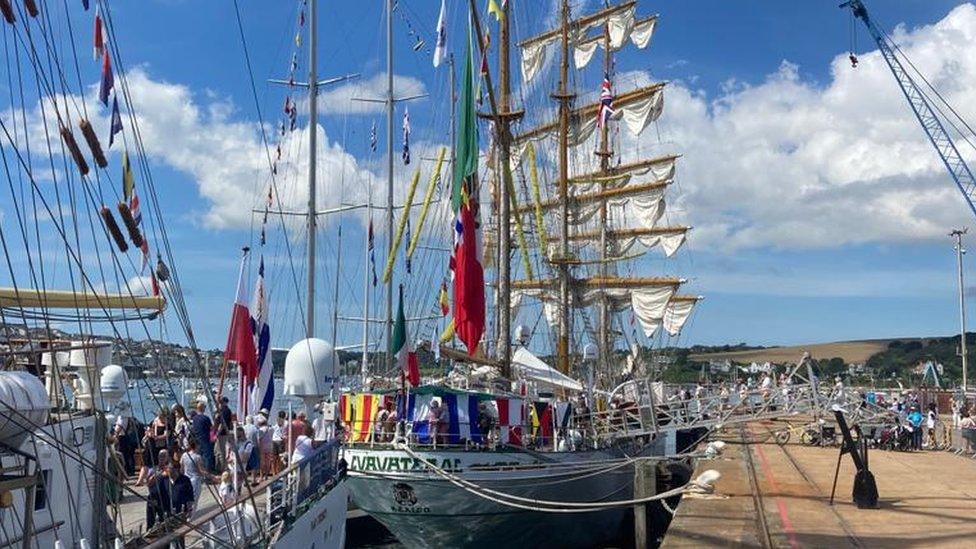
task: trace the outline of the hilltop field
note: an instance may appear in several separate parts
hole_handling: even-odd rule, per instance
[[[789,362],[795,362],[802,356],[803,352],[809,352],[815,360],[827,360],[837,357],[843,359],[845,363],[866,363],[870,357],[887,349],[894,339],[871,340],[820,343],[791,346],[782,346],[720,352],[691,353],[688,357],[689,361],[698,362],[719,361],[730,360],[737,363],[766,362],[780,363]],[[901,338],[896,341],[908,342],[913,341],[921,341],[917,338]]]

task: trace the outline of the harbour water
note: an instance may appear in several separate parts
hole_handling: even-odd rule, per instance
[[[171,376],[166,378],[152,377],[130,381],[128,390],[123,401],[131,405],[132,416],[144,423],[150,422],[161,406],[171,408],[176,402],[187,408],[206,395],[203,382],[198,378],[184,378]],[[278,377],[275,381],[275,395],[272,413],[276,415],[278,410],[288,410],[290,405],[293,410],[302,410],[304,405],[301,399],[283,394],[284,380]],[[222,394],[227,396],[232,410],[238,412],[236,382],[225,382]],[[216,392],[218,381],[211,381],[211,385]]]

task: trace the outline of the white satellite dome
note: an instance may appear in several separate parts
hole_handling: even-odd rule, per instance
[[[42,381],[37,377],[22,371],[6,371],[0,373],[0,401],[4,408],[10,408],[18,413],[6,412],[0,414],[0,441],[14,447],[19,446],[31,432],[46,424],[50,405],[47,392]]]
[[[101,369],[100,385],[103,405],[107,409],[112,409],[125,395],[128,388],[128,377],[125,371],[121,366],[115,365],[109,365]]]
[[[326,341],[316,338],[308,338],[298,342],[289,349],[285,362],[284,377],[284,394],[305,398],[310,397],[321,397],[328,394],[331,383],[331,379],[337,377],[339,368],[338,359],[333,346]]]

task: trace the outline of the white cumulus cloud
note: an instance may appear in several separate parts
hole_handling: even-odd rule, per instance
[[[950,227],[972,221],[972,215],[908,106],[879,51],[862,54],[857,68],[851,67],[845,52],[831,61],[829,82],[822,84],[804,79],[795,65],[785,61],[758,84],[731,83],[714,98],[677,81],[667,89],[665,113],[660,122],[661,138],[685,157],[679,162],[677,210],[697,228],[693,238],[699,249],[722,251],[756,247],[815,248],[864,243],[909,242],[944,238]],[[976,116],[976,7],[964,3],[935,24],[910,30],[900,27],[892,33],[896,42],[957,110],[969,121]],[[645,156],[661,146],[652,127],[638,139],[625,141],[625,157]],[[647,72],[621,74],[617,81],[628,86],[651,82]],[[960,146],[969,162],[976,156],[971,148]]]

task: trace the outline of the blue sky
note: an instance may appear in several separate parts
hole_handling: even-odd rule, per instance
[[[689,279],[689,290],[707,296],[676,343],[730,343],[779,344],[951,333],[957,329],[954,254],[945,232],[972,219],[929,146],[862,28],[856,33],[863,64],[853,73],[846,64],[850,20],[833,2],[727,1],[674,0],[637,5],[639,14],[660,13],[660,24],[648,50],[622,52],[616,60],[622,88],[643,78],[671,80],[662,120],[648,132],[685,155],[678,167],[676,218],[696,226],[680,256],[666,268]],[[149,153],[197,335],[204,347],[222,347],[233,294],[240,246],[254,242],[251,207],[258,207],[267,184],[253,101],[232,2],[149,1],[113,3],[113,19],[127,69],[144,95],[134,108],[160,131]],[[361,178],[383,174],[380,155],[368,152],[368,129],[375,120],[382,152],[386,133],[381,113],[355,111],[348,97],[376,92],[386,66],[381,2],[321,2],[320,75],[363,73],[359,85],[323,98],[327,201],[322,206],[361,200]],[[936,23],[966,27],[976,12],[949,0],[874,0],[868,8],[886,26],[902,25],[907,48],[921,68],[950,90],[950,98],[973,118],[976,38],[931,30]],[[416,155],[429,155],[446,140],[445,71],[431,68],[429,54],[439,1],[404,1],[403,15],[395,18],[396,75],[401,92],[424,91],[432,97],[409,104]],[[264,81],[285,74],[291,51],[297,2],[239,0],[261,108],[271,125],[279,116],[285,91]],[[300,333],[294,286],[279,234],[269,245],[274,345],[287,347]],[[345,215],[340,307],[343,314],[360,315],[363,258],[362,215]],[[335,266],[335,218],[328,219],[322,231],[319,333],[328,339]],[[515,0],[517,39],[539,32],[552,15],[551,2]],[[460,56],[466,3],[451,2],[450,48]],[[429,289],[417,280],[411,307],[417,315],[430,309]],[[78,43],[87,49],[90,19],[80,11],[74,18]],[[597,89],[599,74],[593,69],[576,77],[586,92]],[[339,343],[356,341],[360,327],[343,325]],[[415,53],[410,28],[422,34],[428,45]],[[246,167],[235,167],[247,151],[260,153]],[[289,242],[296,257],[305,253],[300,238]],[[407,171],[398,167],[398,194],[402,194]],[[97,66],[90,65],[88,81],[97,82]],[[654,148],[642,140],[627,146]],[[394,147],[400,149],[398,119]],[[590,12],[596,2],[578,8]],[[552,83],[552,70],[541,81]],[[175,321],[168,328],[177,339]]]

